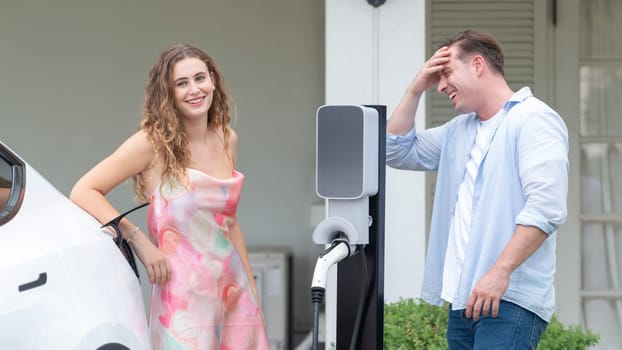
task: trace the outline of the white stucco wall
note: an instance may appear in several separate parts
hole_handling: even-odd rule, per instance
[[[326,10],[326,51],[325,98],[327,104],[375,104],[386,105],[388,117],[397,105],[409,81],[415,76],[425,59],[425,15],[424,0],[391,0],[376,9],[364,0],[327,0],[325,4]],[[425,248],[425,177],[423,173],[407,172],[387,168],[386,191],[385,281],[384,292],[386,301],[394,301],[402,297],[418,297],[420,292]],[[329,281],[326,299],[326,344],[336,340],[335,296],[335,279]],[[423,129],[425,106],[421,105],[419,113],[417,127]]]

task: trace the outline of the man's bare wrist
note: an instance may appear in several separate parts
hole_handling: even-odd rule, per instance
[[[406,90],[406,94],[407,94],[416,98],[420,98],[423,93],[423,92],[418,91],[413,88],[409,86]]]

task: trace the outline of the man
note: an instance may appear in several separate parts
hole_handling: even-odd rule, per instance
[[[450,304],[447,338],[450,349],[535,349],[540,336],[553,314],[555,306],[554,281],[557,227],[565,221],[568,175],[568,142],[567,129],[561,117],[551,108],[533,96],[528,86],[513,92],[504,78],[502,52],[497,40],[487,32],[464,31],[443,43],[408,86],[402,99],[387,124],[387,164],[395,168],[417,170],[437,170],[437,181],[422,293],[424,301],[439,305],[446,301]],[[458,116],[441,126],[418,132],[414,126],[415,113],[423,92],[437,84],[437,91],[450,97]]]

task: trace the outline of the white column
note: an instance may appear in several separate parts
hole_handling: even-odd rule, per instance
[[[377,9],[370,5],[364,0],[327,0],[325,4],[326,18],[326,51],[325,104],[373,104],[386,105],[389,116],[397,105],[407,85],[425,61],[425,0],[389,0]],[[425,174],[387,168],[386,189],[385,281],[384,294],[387,301],[394,301],[400,298],[418,297],[420,293],[425,249]],[[332,268],[328,281],[326,297],[326,345],[336,341],[336,268]],[[418,128],[424,128],[425,107],[422,103],[418,116]]]

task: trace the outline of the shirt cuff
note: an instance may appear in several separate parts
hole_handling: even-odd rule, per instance
[[[409,132],[404,135],[400,135],[389,133],[387,133],[387,144],[403,145],[407,145],[412,144],[413,140],[415,139],[416,133],[416,129],[414,126]]]
[[[516,220],[516,224],[527,226],[531,226],[536,227],[543,231],[547,236],[553,234],[558,229],[559,225],[547,219],[541,215],[534,213],[529,213],[523,212],[518,215]]]

